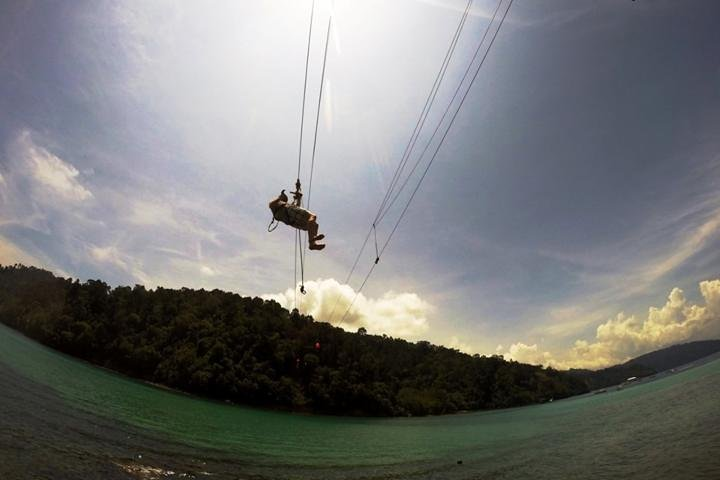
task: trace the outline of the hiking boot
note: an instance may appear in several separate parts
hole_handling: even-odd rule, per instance
[[[323,240],[325,237],[325,235],[324,234],[320,234],[313,238],[313,243],[317,241]]]

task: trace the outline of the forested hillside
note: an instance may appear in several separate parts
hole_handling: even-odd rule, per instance
[[[111,288],[101,281],[91,280],[84,283],[58,277],[36,268],[17,265],[0,267],[0,321],[53,348],[137,378],[216,399],[295,410],[342,414],[391,415],[417,415],[451,413],[463,410],[510,407],[565,397],[587,391],[585,382],[553,369],[505,361],[501,356],[473,356],[422,341],[415,343],[384,336],[350,333],[281,307],[278,303],[215,290],[164,289],[149,290],[141,286]]]

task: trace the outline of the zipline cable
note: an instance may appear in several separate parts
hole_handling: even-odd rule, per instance
[[[328,23],[324,53],[318,100],[315,126],[311,162],[307,203],[307,209],[310,210],[310,203],[312,188],[312,184],[316,151],[318,130],[320,113],[323,94],[324,81],[326,68],[328,47],[332,21],[332,16],[330,16]]]
[[[502,4],[502,0],[498,4],[495,10],[491,21],[485,31],[475,51],[473,56],[460,81],[445,109],[441,118],[437,124],[433,132],[419,156],[415,164],[399,189],[395,194],[393,198],[386,206],[384,211],[379,216],[377,220],[378,224],[386,216],[403,191],[431,145],[448,114],[452,105],[460,92],[462,86],[471,71],[471,68],[478,56],[490,30],[490,26],[492,26]],[[487,49],[485,55],[490,51]],[[485,61],[483,57],[481,64]]]
[[[399,163],[395,171],[392,179],[374,220],[374,224],[378,222],[378,218],[397,183],[414,148],[414,146],[423,128],[441,85],[460,36],[469,13],[473,0],[468,1],[462,16],[457,26],[440,68],[437,73],[420,115],[417,120],[411,136],[406,145]]]
[[[452,38],[431,88],[427,96],[422,110],[417,120],[411,136],[406,145],[400,161],[397,166],[389,187],[379,207],[372,225],[367,234],[349,272],[344,283],[347,285],[352,277],[362,255],[373,232],[376,231],[377,220],[381,213],[385,204],[389,198],[402,170],[418,137],[433,104],[438,90],[444,78],[447,67],[452,57],[460,35],[469,13],[473,0],[469,0]],[[332,320],[340,298],[338,294],[329,317]],[[376,256],[376,264],[380,257]]]
[[[307,46],[305,70],[301,114],[299,138],[299,147],[298,160],[297,177],[299,180],[300,175],[302,155],[302,151],[305,109],[307,86],[307,81],[309,65],[309,60],[311,41],[314,11],[314,6],[315,0],[313,0],[311,8],[310,17],[308,39]]]
[[[514,0],[509,0],[508,4],[483,56],[474,74],[444,132],[432,156],[421,177],[406,204],[381,250],[380,255],[385,251],[399,225],[406,213],[410,204],[414,198],[437,155],[471,89],[496,39]],[[373,263],[365,277],[360,287],[356,292],[353,299],[346,310],[337,326],[339,327],[344,321],[373,271],[377,263]],[[495,14],[489,25],[493,25],[495,18]],[[502,5],[502,0],[498,3]],[[470,62],[468,69],[472,64]]]

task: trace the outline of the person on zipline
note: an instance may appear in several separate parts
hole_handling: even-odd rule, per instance
[[[269,203],[274,219],[295,228],[308,232],[309,250],[322,250],[327,245],[316,243],[324,238],[324,234],[318,234],[319,227],[316,214],[305,209],[300,206],[302,196],[299,181],[296,184],[296,191],[292,192],[294,199],[292,203],[288,203],[288,197],[285,193],[285,189],[281,191],[280,195]]]

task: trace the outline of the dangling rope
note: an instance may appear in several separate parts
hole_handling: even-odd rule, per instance
[[[298,229],[296,229],[295,256],[295,262],[294,287],[295,295],[295,308],[297,308],[297,294],[298,290],[303,294],[303,296],[306,292],[304,286],[304,260],[303,245],[301,231]],[[298,261],[297,263],[298,255],[299,251],[300,279],[300,285],[299,290],[298,287],[297,279]]]
[[[314,6],[315,0],[313,0],[311,7],[306,54],[306,59],[304,77],[303,92],[299,136],[298,163],[297,170],[296,191],[299,195],[300,189],[300,176],[302,160],[302,156],[305,110],[307,91],[307,83],[309,67],[309,58],[311,46],[314,12]],[[296,228],[296,236],[294,262],[295,270],[294,278],[295,302],[295,308],[297,308],[297,288],[298,251],[300,255],[300,273],[301,278],[300,289],[301,293],[305,294],[304,283],[304,253],[301,239],[300,230]],[[301,207],[301,199],[297,204]]]
[[[301,232],[298,228],[298,245],[300,254],[299,259],[300,259],[300,263],[301,281],[299,290],[301,294],[305,295],[306,293],[304,285],[304,259],[305,261],[304,246]]]
[[[294,274],[294,280],[293,284],[294,288],[294,299],[293,308],[297,310],[297,259],[298,241],[294,242],[295,247],[295,251]],[[297,229],[296,231],[296,241],[297,239]]]
[[[302,161],[305,111],[307,91],[309,64],[314,14],[314,0],[311,6],[306,55],[299,135],[298,160],[296,186],[294,205],[302,208],[302,197],[300,179]],[[313,143],[308,194],[308,209],[312,188],[312,184],[316,151],[320,111],[321,107],[328,48],[332,17],[329,17],[327,30],[319,92]],[[300,229],[296,229],[294,260],[294,273],[295,307],[297,309],[297,286],[298,262],[300,269],[300,292],[305,295],[304,280],[305,252]],[[277,225],[274,215],[268,227],[268,232],[274,231]]]
[[[326,69],[329,38],[332,22],[332,16],[329,17],[327,29],[320,83],[315,124],[309,181],[309,185],[307,197],[307,209],[310,210],[310,204],[313,180],[314,167],[315,161],[320,114],[322,102],[324,86],[324,81]],[[302,237],[298,229],[299,238],[300,262],[301,277],[300,292],[304,295],[306,292],[304,286],[304,268],[307,263],[306,251],[303,246]]]

